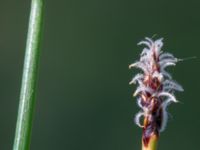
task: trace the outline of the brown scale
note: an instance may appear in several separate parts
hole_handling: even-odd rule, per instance
[[[159,109],[161,104],[161,101],[159,101],[155,98],[151,99],[151,106],[153,106],[151,110],[150,116],[149,114],[145,119],[144,117],[144,124],[142,138],[144,145],[147,146],[149,142],[150,138],[152,135],[156,135],[158,138],[159,134],[159,129],[161,128],[162,118],[162,109]]]
[[[144,123],[142,139],[145,146],[147,146],[149,142],[151,136],[154,135],[159,136],[159,129],[161,128],[162,120],[162,109],[160,109],[161,101],[161,99],[159,99],[156,97],[151,97],[153,96],[149,93],[147,92],[143,95],[145,95],[145,98],[143,98],[143,105],[147,107],[149,111],[149,115],[148,116],[144,118]],[[158,78],[153,78],[150,76],[146,76],[145,80],[144,78],[144,83],[145,85],[150,87],[156,91],[158,91],[162,90],[162,85]],[[154,53],[153,57],[155,62],[153,66],[152,65],[153,72],[156,71],[160,72],[160,68],[157,62],[158,62],[158,59]]]

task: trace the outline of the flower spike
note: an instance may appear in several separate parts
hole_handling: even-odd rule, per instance
[[[140,55],[140,60],[130,65],[129,64],[129,68],[138,68],[142,70],[142,73],[136,74],[133,78],[128,84],[137,84],[138,86],[133,96],[137,96],[137,103],[141,110],[136,114],[135,118],[135,122],[139,127],[143,128],[142,142],[143,144],[143,150],[152,150],[148,145],[152,145],[151,141],[155,142],[157,138],[158,139],[160,132],[164,131],[165,127],[166,127],[168,115],[167,111],[167,107],[170,103],[174,103],[179,102],[174,95],[174,91],[183,91],[183,87],[176,82],[177,81],[172,80],[172,76],[164,68],[171,66],[175,66],[180,59],[175,58],[171,53],[165,53],[161,50],[163,45],[163,38],[158,39],[154,41],[153,39],[147,37],[142,41],[137,44],[147,46],[143,50]],[[145,119],[142,124],[141,118]]]

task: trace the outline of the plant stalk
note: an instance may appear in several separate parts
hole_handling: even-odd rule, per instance
[[[35,99],[36,84],[38,68],[38,64],[40,51],[40,47],[41,33],[43,14],[43,0],[32,0],[31,5],[30,17],[29,18],[29,23],[27,39],[25,54],[23,72],[21,88],[19,106],[18,110],[18,114],[16,126],[15,137],[14,141],[13,150],[28,150],[30,145],[30,140],[32,124],[33,115]]]
[[[142,140],[142,150],[156,150],[157,149],[158,137],[157,135],[152,135],[149,140],[148,145],[146,145]]]

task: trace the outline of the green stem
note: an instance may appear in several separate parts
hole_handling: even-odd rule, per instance
[[[154,134],[154,135],[151,136],[149,140],[148,145],[145,145],[142,141],[142,150],[156,150],[157,149],[158,137],[158,136]]]
[[[23,72],[21,89],[20,98],[16,128],[15,137],[13,148],[13,150],[27,150],[29,149],[32,124],[33,113],[34,107],[35,96],[38,67],[39,55],[40,51],[39,47],[41,38],[41,34],[43,11],[43,0],[32,0],[31,7],[31,9],[29,21],[29,25],[27,38],[26,49],[25,55]]]

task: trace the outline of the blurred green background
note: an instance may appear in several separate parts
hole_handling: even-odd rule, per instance
[[[200,124],[199,117],[200,112],[199,87],[199,81],[200,72],[198,67],[200,63],[200,0],[99,0],[45,0],[45,17],[42,46],[36,105],[32,135],[31,150],[38,150],[139,150],[141,143],[141,129],[136,126],[133,122],[134,115],[139,111],[132,94],[135,88],[134,86],[129,86],[128,83],[132,77],[137,71],[128,70],[128,65],[138,59],[142,48],[135,45],[146,36],[152,37],[155,33],[157,38],[164,37],[164,50],[168,51],[180,58],[195,56],[199,58],[181,62],[174,68],[168,70],[172,72],[173,78],[183,85],[185,93],[177,93],[177,99],[182,103],[170,105],[169,110],[171,114],[166,131],[162,133],[159,143],[159,150],[195,150],[199,149],[199,128]],[[16,122],[20,88],[27,29],[30,5],[30,1],[24,0],[12,1],[14,0],[1,0],[0,11],[0,132],[0,150],[8,150],[12,149]]]

